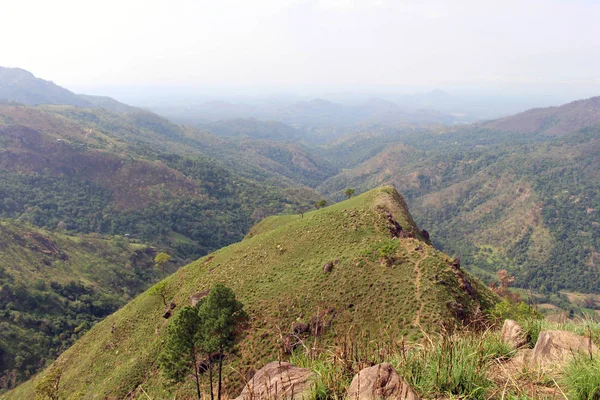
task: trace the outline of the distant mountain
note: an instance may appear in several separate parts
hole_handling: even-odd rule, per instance
[[[505,131],[524,133],[542,133],[559,136],[569,134],[590,126],[600,125],[600,96],[573,102],[561,106],[544,108],[532,109],[516,115],[489,122],[483,125],[489,129],[495,129]]]
[[[178,122],[205,128],[221,135],[238,136],[246,129],[256,130],[250,125],[254,124],[258,128],[268,131],[273,129],[272,122],[279,122],[291,126],[301,133],[304,141],[323,142],[337,138],[360,126],[371,125],[378,125],[394,127],[410,125],[451,124],[456,122],[457,118],[449,114],[436,111],[425,103],[408,102],[401,105],[381,98],[372,98],[361,104],[351,105],[340,104],[319,98],[306,101],[301,101],[289,104],[279,104],[268,103],[253,105],[241,103],[235,104],[229,102],[215,101],[175,108],[166,106],[154,108],[157,113]],[[289,134],[265,137],[256,132],[251,132],[252,136],[286,141]],[[267,122],[272,126],[261,126],[251,120]],[[444,96],[436,93],[436,98]]]
[[[0,67],[0,101],[9,102],[13,102],[28,105],[41,105],[45,104],[68,105],[80,107],[101,108],[116,112],[133,112],[139,109],[120,102],[108,97],[83,95],[76,94],[52,82],[38,78],[28,71],[18,68],[10,68]]]
[[[81,94],[77,95],[92,106],[96,108],[102,108],[106,110],[121,113],[127,113],[136,112],[140,111],[140,109],[120,102],[109,97],[103,96],[96,96]]]
[[[200,128],[219,136],[248,138],[255,139],[264,139],[282,141],[298,141],[302,140],[303,133],[279,121],[261,121],[254,118],[237,118],[229,120],[220,120],[209,124],[199,125]]]
[[[72,92],[57,85],[52,82],[37,78],[31,73],[25,70],[18,68],[10,68],[0,67],[0,99],[6,100],[29,105],[52,104],[57,104],[87,107],[91,106],[91,103]]]

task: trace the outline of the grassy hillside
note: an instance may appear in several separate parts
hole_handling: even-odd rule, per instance
[[[533,127],[521,122],[523,115],[484,124],[434,132],[403,132],[394,134],[387,132],[363,134],[343,140],[325,149],[321,155],[332,160],[355,160],[337,175],[326,180],[317,189],[323,193],[339,199],[347,187],[357,188],[359,192],[384,184],[393,184],[405,194],[417,221],[431,233],[433,242],[449,253],[460,255],[464,263],[482,276],[490,276],[501,267],[515,272],[519,286],[554,292],[565,290],[597,293],[600,283],[600,170],[600,128],[593,117],[599,111],[598,98],[546,110],[557,121],[571,121],[568,126],[561,123]],[[522,127],[517,131],[508,128],[509,121],[511,127]],[[543,114],[541,110],[532,110],[534,114]]]
[[[84,235],[75,236],[50,232],[11,221],[0,221],[0,331],[0,389],[14,386],[42,368],[81,336],[96,322],[108,315],[165,274],[155,267],[153,260],[156,250],[147,246],[131,243],[127,239]],[[166,273],[175,270],[176,264],[172,263],[166,266]]]
[[[279,222],[273,217],[256,229],[252,237],[217,251],[179,270],[164,281],[170,298],[180,307],[189,303],[189,296],[206,289],[216,282],[224,282],[234,290],[251,318],[241,340],[225,366],[227,391],[236,395],[242,384],[239,373],[243,375],[271,360],[285,358],[281,338],[290,333],[294,322],[316,323],[325,328],[320,336],[305,339],[321,350],[350,332],[369,342],[369,338],[418,338],[422,329],[437,330],[441,324],[470,320],[479,309],[488,307],[495,301],[484,286],[451,264],[451,260],[422,239],[400,195],[391,187],[383,187],[326,208],[294,217],[285,216]],[[194,393],[191,383],[171,387],[163,378],[156,363],[168,322],[161,317],[165,310],[160,297],[146,292],[93,328],[55,362],[54,366],[62,371],[61,392],[65,397],[118,398],[147,394],[152,398],[183,398]],[[3,396],[7,399],[32,398],[38,377]],[[334,263],[331,273],[324,272],[324,263]]]

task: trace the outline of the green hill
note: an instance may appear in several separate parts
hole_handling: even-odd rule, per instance
[[[0,221],[0,326],[0,389],[13,387],[42,368],[70,345],[96,322],[108,315],[165,274],[155,267],[153,260],[156,251],[148,246],[132,243],[123,238],[102,237],[98,235],[82,235],[76,236],[50,232],[11,221]],[[175,270],[177,264],[171,263],[165,268],[167,273]]]
[[[302,322],[321,327],[322,334],[305,339],[321,350],[350,332],[367,341],[371,338],[419,337],[421,330],[438,330],[442,322],[469,321],[479,310],[488,308],[495,300],[488,290],[426,241],[410,216],[402,198],[392,187],[383,187],[323,209],[300,215],[269,219],[254,228],[252,235],[241,242],[221,249],[180,269],[164,281],[168,295],[177,305],[176,310],[190,302],[189,296],[207,289],[217,282],[224,282],[235,291],[249,315],[248,325],[233,355],[226,362],[226,390],[236,395],[243,384],[239,376],[272,360],[285,357],[282,338],[292,333],[293,323]],[[60,389],[66,398],[120,398],[145,394],[153,398],[184,398],[195,393],[191,383],[171,387],[163,378],[156,363],[168,322],[163,319],[164,307],[160,297],[146,292],[95,326],[53,364],[62,371]],[[6,399],[33,398],[37,377],[5,395]]]

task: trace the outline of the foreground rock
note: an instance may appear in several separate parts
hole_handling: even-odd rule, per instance
[[[383,363],[362,370],[354,377],[348,391],[348,400],[378,400],[382,399],[397,400],[418,400],[419,398],[404,379],[400,376],[391,364],[387,363]]]
[[[289,400],[299,400],[307,398],[310,392],[313,381],[313,373],[308,369],[296,367],[289,363],[276,361],[267,364],[262,369],[258,370],[252,379],[247,383],[242,392],[235,400],[278,400],[282,399]]]
[[[501,334],[501,337],[504,342],[508,344],[514,349],[518,349],[523,347],[527,345],[527,335],[523,328],[519,325],[513,320],[507,319],[504,323]]]
[[[554,365],[560,365],[567,361],[577,353],[594,353],[599,350],[588,338],[565,331],[553,330],[540,332],[539,337],[533,351],[532,359],[532,363],[539,366],[546,367]]]

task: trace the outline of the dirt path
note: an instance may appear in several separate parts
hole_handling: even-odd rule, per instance
[[[415,296],[419,303],[419,308],[416,313],[415,321],[413,325],[420,326],[421,314],[424,306],[424,302],[421,298],[421,282],[422,272],[420,267],[420,263],[428,257],[426,253],[419,258],[415,264],[414,268],[416,273],[415,284],[416,288],[415,292]]]

